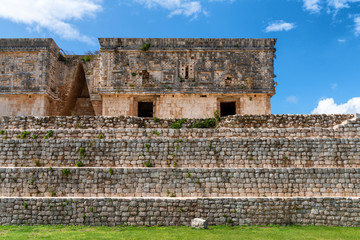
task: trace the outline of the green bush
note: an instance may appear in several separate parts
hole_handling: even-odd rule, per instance
[[[83,61],[88,62],[86,61],[91,61],[90,55],[89,57],[88,55],[83,57]]]
[[[141,50],[144,51],[150,50],[148,49],[151,47],[151,43],[144,43],[142,46]]]
[[[70,170],[68,169],[63,169],[62,172],[63,175],[68,176],[70,174]]]
[[[22,139],[23,139],[28,135],[31,133],[27,131],[26,131],[22,132],[22,133],[20,137]]]
[[[175,129],[181,129],[183,124],[188,120],[185,118],[183,119],[181,119],[176,122],[172,124],[170,128]]]
[[[190,126],[192,128],[215,128],[216,126],[216,122],[215,118],[209,118],[207,119],[203,120],[205,121],[200,121],[195,123]]]
[[[152,167],[152,165],[150,161],[146,161],[145,164],[146,167]]]
[[[76,164],[77,167],[82,167],[83,166],[83,162],[82,161],[78,161]]]

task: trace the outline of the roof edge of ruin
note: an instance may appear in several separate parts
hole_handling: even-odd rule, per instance
[[[0,51],[14,51],[12,50],[20,51],[18,50],[27,51],[28,51],[50,50],[55,52],[59,52],[60,50],[59,46],[56,43],[52,38],[0,38]]]
[[[152,49],[187,49],[191,48],[222,49],[240,49],[244,48],[251,49],[274,49],[277,39],[275,38],[98,38],[99,43],[102,49],[141,49],[142,45],[146,43],[150,43]]]

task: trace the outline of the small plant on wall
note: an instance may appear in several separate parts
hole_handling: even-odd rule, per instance
[[[144,43],[141,48],[142,51],[148,51],[150,49],[151,45],[151,43]]]

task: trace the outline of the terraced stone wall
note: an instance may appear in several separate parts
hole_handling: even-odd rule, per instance
[[[101,199],[95,198],[49,198],[35,199],[14,198],[8,199],[4,198],[0,200],[1,225],[22,225],[26,224],[35,225],[50,224],[112,226],[124,224],[128,225],[165,226],[184,225],[189,226],[192,219],[198,217],[206,219],[210,225],[267,225],[271,224],[286,225],[316,225],[339,226],[359,226],[360,221],[358,212],[360,205],[360,198],[228,198],[211,198],[177,199],[165,198],[161,199],[147,198],[137,198],[119,199],[105,198]]]
[[[23,117],[0,117],[0,129],[59,129],[78,128],[85,129],[90,128],[95,129],[99,128],[103,129],[110,128],[170,128],[172,124],[179,121],[181,119],[158,119],[131,117],[95,117],[85,116],[63,117],[59,116],[49,117],[38,117],[27,116]],[[347,120],[354,118],[355,115],[351,114],[340,114],[336,115],[247,115],[241,116],[239,115],[224,117],[220,123],[219,128],[299,128],[316,127],[329,128],[342,123]],[[187,129],[194,123],[206,120],[204,119],[188,119],[182,126]]]

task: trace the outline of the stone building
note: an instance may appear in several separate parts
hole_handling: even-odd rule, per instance
[[[238,114],[271,114],[270,98],[275,94],[274,70],[275,44],[277,39],[161,39],[99,38],[100,50],[98,54],[83,56],[65,55],[52,39],[0,39],[0,116],[21,115],[46,116],[61,115],[77,115],[130,116],[168,118],[201,118],[212,117],[215,110],[219,110],[222,116]]]

